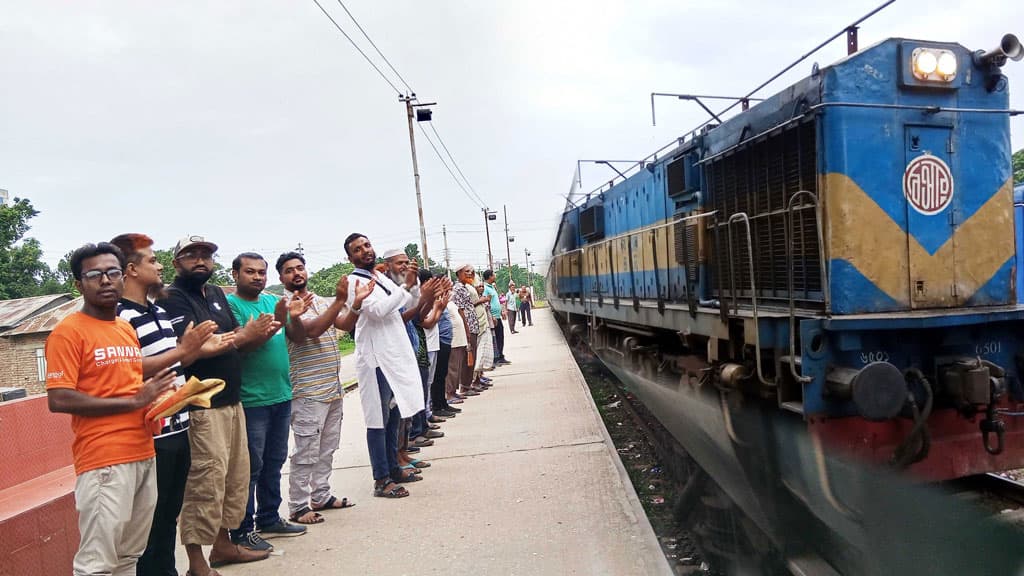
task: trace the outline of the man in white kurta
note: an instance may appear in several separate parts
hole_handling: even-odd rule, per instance
[[[397,460],[397,434],[400,418],[410,418],[423,408],[423,395],[419,370],[399,309],[419,304],[409,290],[415,283],[398,285],[386,275],[375,271],[376,255],[368,239],[360,234],[352,234],[345,240],[345,250],[356,269],[349,279],[361,285],[374,280],[375,287],[358,308],[352,306],[355,290],[349,290],[350,309],[359,315],[355,329],[357,379],[367,432],[367,441],[375,485],[374,496],[397,497],[408,495],[408,491],[392,482],[392,476],[398,477],[400,470]]]

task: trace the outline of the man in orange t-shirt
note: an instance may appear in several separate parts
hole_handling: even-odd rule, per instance
[[[75,493],[81,539],[72,569],[75,576],[99,574],[135,575],[137,559],[144,552],[157,498],[153,438],[143,414],[160,393],[170,389],[175,374],[165,368],[148,381],[142,379],[142,357],[136,333],[128,322],[116,317],[116,307],[123,290],[124,256],[115,245],[104,243],[84,245],[72,254],[70,263],[76,286],[83,296],[83,309],[60,322],[46,341],[48,407],[53,412],[70,413],[75,437],[72,448],[77,479]]]

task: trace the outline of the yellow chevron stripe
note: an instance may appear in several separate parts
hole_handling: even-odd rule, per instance
[[[956,229],[950,239],[934,254],[930,254],[911,236],[905,233],[874,200],[845,174],[830,173],[824,177],[823,196],[827,218],[826,231],[829,259],[843,259],[850,263],[881,290],[895,300],[905,305],[911,305],[912,288],[923,282],[926,290],[924,294],[913,294],[913,307],[955,306],[968,299],[990,280],[998,270],[1015,252],[1013,213],[1012,181],[1008,180],[978,211]],[[958,298],[953,297],[950,289],[955,283]]]

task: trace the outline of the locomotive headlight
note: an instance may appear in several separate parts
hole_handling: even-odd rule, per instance
[[[919,49],[915,54],[913,58],[913,64],[915,75],[920,78],[925,79],[929,76],[934,73],[937,67],[937,57],[932,51]]]
[[[952,51],[944,49],[919,47],[914,50],[911,57],[912,73],[916,79],[929,82],[941,82],[946,83],[950,82],[956,77],[958,64],[956,55]]]
[[[945,78],[950,78],[955,76],[957,72],[957,58],[952,52],[944,51],[939,55],[937,62],[937,72]]]

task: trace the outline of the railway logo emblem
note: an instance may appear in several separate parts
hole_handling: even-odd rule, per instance
[[[941,159],[928,153],[915,158],[907,165],[903,178],[903,192],[907,201],[918,213],[928,216],[939,214],[947,208],[953,199],[954,191],[954,182],[950,167]]]

